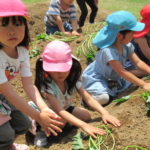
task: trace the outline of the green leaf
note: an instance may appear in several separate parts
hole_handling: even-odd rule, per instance
[[[82,142],[83,138],[83,133],[81,132],[79,133],[78,133],[74,136],[72,138],[73,142],[72,147],[73,150],[84,150],[84,147]]]
[[[133,96],[127,95],[129,96],[125,96],[121,98],[115,100],[112,102],[120,103],[124,102],[131,98]]]

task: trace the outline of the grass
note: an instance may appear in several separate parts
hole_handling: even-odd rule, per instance
[[[43,0],[23,0],[23,2],[27,4],[32,3],[34,3],[42,1]]]
[[[102,9],[109,10],[113,12],[113,11],[124,10],[130,11],[132,13],[139,19],[140,17],[140,13],[139,13],[142,7],[150,2],[149,0],[105,0],[103,1],[99,1],[99,8]]]
[[[130,11],[132,13],[139,19],[140,19],[140,13],[139,13],[142,7],[150,2],[149,0],[102,0],[104,1],[99,0],[99,14],[101,10],[101,9],[108,10],[114,12],[112,11],[125,10]],[[28,4],[32,3],[30,4],[34,3],[42,1],[43,0],[23,0],[24,3]],[[74,1],[75,3],[77,2],[75,1]]]

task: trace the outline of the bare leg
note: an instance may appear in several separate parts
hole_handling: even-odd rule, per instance
[[[77,107],[76,106],[72,113],[73,115],[80,119],[84,121],[88,121],[91,120],[91,116],[88,110],[83,108]]]

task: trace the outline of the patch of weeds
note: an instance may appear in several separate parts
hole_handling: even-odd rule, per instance
[[[30,59],[36,56],[40,55],[40,50],[37,48],[30,50],[29,53]]]
[[[129,145],[125,147],[120,150],[128,150],[130,148],[134,148],[136,150],[149,150],[146,148],[135,145]]]
[[[94,139],[90,136],[89,135],[88,146],[84,146],[83,143],[84,138],[87,137],[84,133],[81,132],[76,134],[77,135],[73,136],[72,141],[73,139],[72,149],[75,150],[116,150],[115,147],[116,147],[116,143],[115,138],[112,132],[112,130],[105,125],[103,125],[99,127],[105,129],[106,133],[106,135],[100,136],[102,135],[97,135],[97,137],[98,138]],[[129,145],[124,147],[120,150],[129,150],[129,148],[134,148],[136,150],[148,150],[147,148],[141,147],[137,145]]]
[[[102,125],[101,127],[100,125],[100,128],[104,128],[106,131],[106,135],[102,136],[101,135],[97,135],[97,137],[98,138],[94,139],[90,136],[89,137],[88,144],[85,149],[85,146],[83,145],[83,141],[86,136],[85,134],[81,132],[74,136],[76,138],[73,138],[73,150],[101,150],[99,149],[106,150],[116,150],[114,149],[115,147],[115,139],[112,133],[111,129],[109,129],[106,125]],[[112,145],[110,146],[107,145]]]
[[[147,110],[147,116],[150,117],[150,92],[147,91],[145,92],[140,95],[141,97],[142,98],[143,98],[146,104]]]
[[[118,99],[112,101],[118,104],[122,103],[126,101],[131,98],[133,97],[129,95],[128,96],[124,96]]]

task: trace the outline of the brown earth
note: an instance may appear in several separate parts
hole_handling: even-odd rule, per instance
[[[111,114],[115,116],[121,121],[122,125],[120,128],[116,128],[111,125],[107,125],[112,129],[113,132],[112,132],[115,137],[116,143],[115,150],[122,150],[120,149],[124,146],[131,145],[136,145],[144,147],[148,149],[150,149],[150,139],[149,135],[150,131],[150,121],[146,114],[147,112],[146,107],[144,101],[140,97],[140,93],[145,92],[141,89],[138,89],[134,91],[131,89],[129,89],[128,92],[124,93],[124,95],[129,95],[127,94],[133,95],[131,99],[119,105],[112,103],[105,107]],[[34,41],[35,36],[40,33],[44,32],[44,26],[43,19],[44,15],[47,10],[49,5],[49,1],[46,0],[45,2],[41,2],[28,6],[29,13],[31,17],[30,20],[29,25],[31,37],[31,40]],[[33,149],[38,150],[48,150],[46,149],[55,150],[71,150],[72,148],[72,136],[76,134],[78,130],[74,129],[71,131],[66,132],[63,136],[59,137],[58,140],[51,140],[53,141],[52,145],[48,148],[38,148],[34,146],[30,145],[30,149],[33,150]],[[98,114],[98,113],[91,111],[92,116],[93,120],[91,122],[92,125],[98,126],[102,124],[103,124]],[[81,35],[79,39],[72,42],[71,41],[71,46],[75,55],[76,55],[76,50],[77,46],[79,46],[83,39],[84,39],[85,35]],[[27,98],[21,88],[20,81],[17,79],[12,83],[16,88],[20,95],[24,96],[27,100]],[[109,12],[109,11],[104,10],[100,10],[100,12],[97,16],[97,21],[103,20]],[[42,50],[44,46],[49,42],[47,41],[41,41],[41,42],[37,44],[33,42],[32,41],[31,48],[37,47],[41,49]],[[35,61],[36,62],[37,57],[35,57],[31,59],[31,68],[34,76]],[[18,144],[19,143],[26,143],[24,136],[22,136],[17,139]],[[84,57],[80,55],[81,63],[84,69],[85,65],[86,67],[86,62]],[[78,94],[74,96],[74,101],[76,105],[80,105]],[[79,10],[78,13],[79,15]]]

